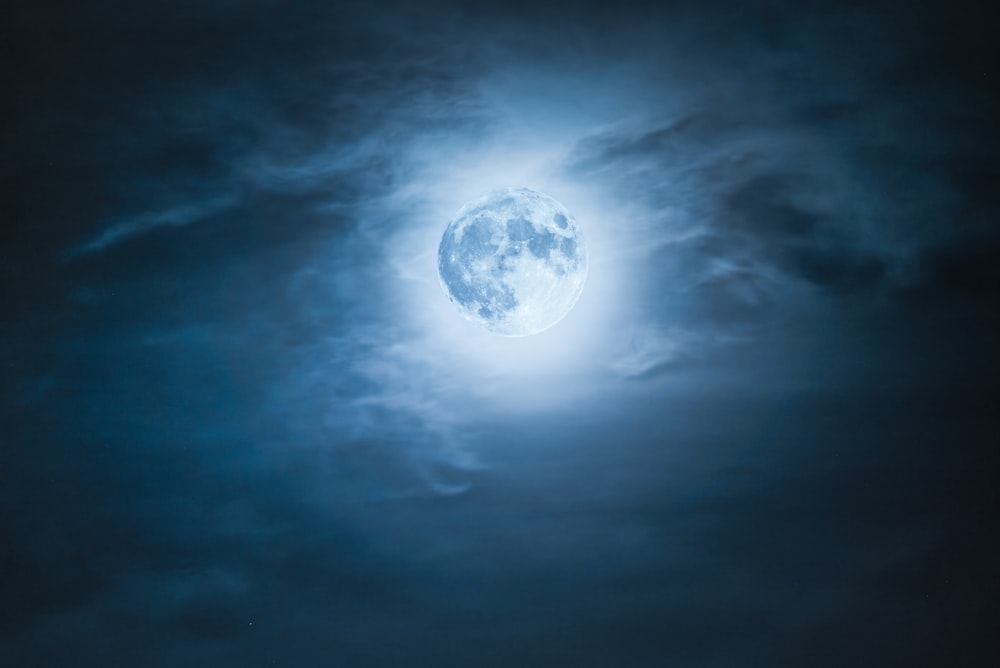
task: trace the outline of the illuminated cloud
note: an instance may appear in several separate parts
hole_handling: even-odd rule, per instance
[[[999,598],[984,595],[997,549],[986,510],[993,491],[998,294],[997,100],[989,85],[995,32],[973,12],[873,3],[823,8],[813,3],[505,3],[483,8],[378,1],[363,5],[311,2],[72,4],[59,9],[22,2],[0,26],[16,70],[7,82],[0,313],[0,469],[9,473],[0,502],[10,527],[0,542],[0,652],[15,665],[477,665],[810,665],[974,663]],[[564,321],[534,337],[498,338],[462,320],[440,287],[436,251],[446,225],[464,203],[507,184],[545,191],[573,212],[589,245],[587,288]]]

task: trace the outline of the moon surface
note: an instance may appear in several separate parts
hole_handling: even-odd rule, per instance
[[[559,322],[573,307],[582,293],[588,270],[587,251],[582,234],[573,217],[563,205],[543,193],[520,187],[509,187],[493,191],[463,206],[445,229],[439,246],[438,265],[442,287],[464,317],[494,333],[506,336],[526,336],[542,332]]]

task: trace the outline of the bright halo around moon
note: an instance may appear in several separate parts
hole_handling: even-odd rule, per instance
[[[552,197],[526,188],[509,187],[493,191],[463,206],[446,228],[439,245],[438,268],[442,286],[463,317],[496,334],[507,336],[528,336],[549,329],[568,314],[582,293],[587,274],[587,252],[582,233],[568,210]]]

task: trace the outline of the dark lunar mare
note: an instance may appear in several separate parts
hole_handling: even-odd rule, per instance
[[[483,280],[465,269],[482,258],[497,258],[502,269],[504,258],[498,257],[499,247],[493,240],[488,226],[474,223],[465,228],[461,242],[457,242],[455,229],[443,235],[439,250],[439,272],[446,285],[451,298],[468,309],[478,305],[478,312],[481,317],[492,320],[498,319],[506,312],[516,307],[518,303],[513,291],[507,286],[495,280]]]

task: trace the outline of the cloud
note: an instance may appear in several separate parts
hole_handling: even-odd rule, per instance
[[[183,204],[166,210],[142,214],[112,223],[92,239],[65,251],[63,255],[69,260],[81,256],[103,252],[133,238],[161,228],[181,227],[197,223],[234,205],[236,199],[231,196],[225,195],[210,201],[198,204]]]
[[[1000,240],[993,237],[971,237],[926,250],[919,258],[912,282],[900,287],[899,295],[909,301],[923,301],[928,299],[985,300],[995,300],[1000,292]]]
[[[887,650],[885,636],[935,638],[951,649],[973,645],[989,612],[980,593],[993,550],[985,522],[995,420],[989,401],[997,350],[982,310],[997,290],[989,101],[969,76],[966,47],[946,53],[945,72],[962,67],[961,78],[932,76],[938,33],[922,9],[888,10],[683,3],[659,7],[454,11],[446,5],[372,7],[263,2],[99,12],[76,6],[58,18],[36,8],[14,45],[51,44],[15,88],[13,197],[0,269],[13,299],[0,318],[2,470],[13,472],[0,497],[9,526],[0,554],[7,578],[0,588],[0,647],[16,663],[251,665],[268,661],[301,665],[468,664],[490,647],[498,663],[564,662],[813,665],[919,658],[928,641]],[[501,340],[462,322],[438,286],[435,251],[447,220],[466,200],[508,182],[547,191],[569,206],[584,228],[593,264],[583,297],[564,322],[535,338]],[[777,643],[767,630],[791,630],[799,641]],[[967,573],[953,589],[940,573]]]

